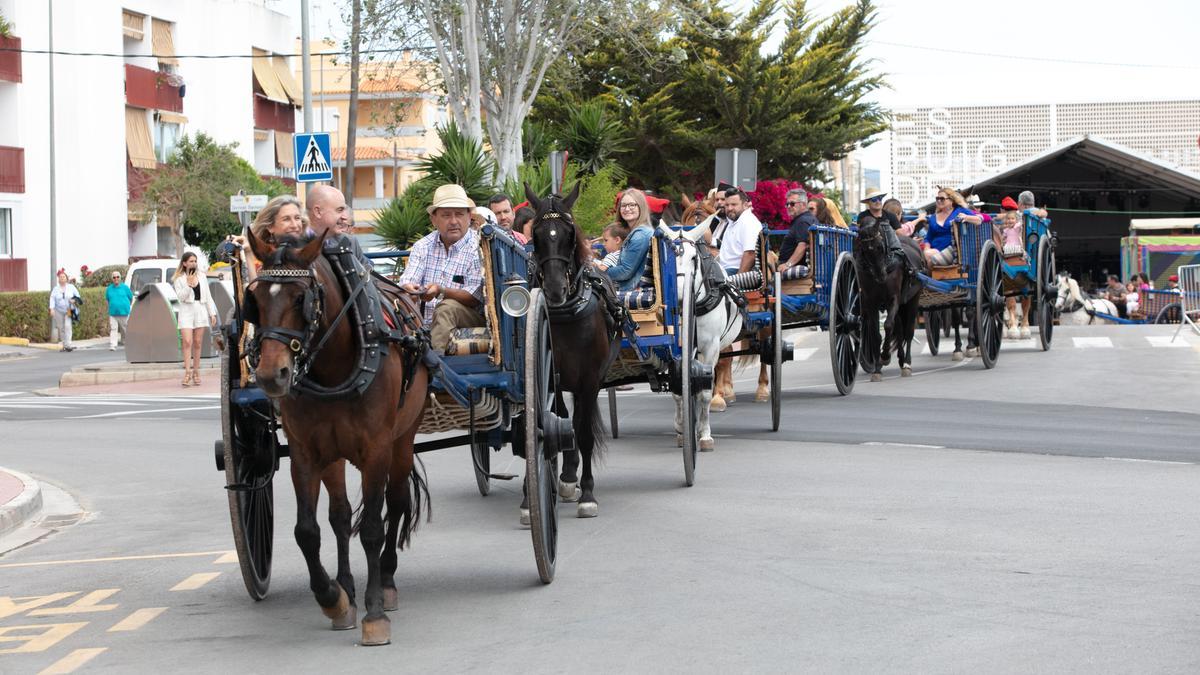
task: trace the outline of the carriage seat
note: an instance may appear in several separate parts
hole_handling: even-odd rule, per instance
[[[955,280],[963,278],[964,274],[958,264],[952,264],[950,265],[932,265],[930,268],[930,278],[937,280]]]
[[[644,286],[627,291],[617,291],[616,295],[619,302],[625,307],[632,310],[644,310],[649,309],[654,306],[656,299],[656,291],[653,286],[647,287]]]
[[[492,344],[492,337],[490,327],[465,327],[452,330],[449,344],[446,350],[446,355],[460,355],[487,354],[491,352]]]

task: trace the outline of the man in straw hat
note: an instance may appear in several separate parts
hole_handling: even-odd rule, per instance
[[[458,184],[445,184],[436,189],[431,205],[427,209],[435,230],[414,243],[400,282],[401,287],[425,301],[424,322],[430,327],[432,348],[444,351],[449,343],[452,330],[461,327],[476,327],[486,325],[480,312],[482,293],[482,266],[479,253],[479,235],[470,225],[470,214],[476,206]]]
[[[881,229],[891,256],[903,262],[906,274],[910,276],[914,275],[916,271],[911,267],[908,257],[904,252],[896,232],[902,225],[899,218],[894,214],[883,209],[884,199],[887,193],[879,190],[872,191],[860,201],[867,205],[867,209],[857,215],[857,222],[863,222],[866,216],[870,216],[877,221],[885,221],[888,226]]]

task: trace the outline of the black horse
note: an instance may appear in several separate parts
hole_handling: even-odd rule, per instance
[[[579,194],[580,187],[577,183],[565,198],[555,194],[542,200],[525,184],[525,194],[535,213],[531,232],[534,249],[530,285],[542,289],[549,312],[551,337],[556,370],[559,378],[555,412],[563,416],[567,411],[560,392],[570,391],[573,399],[572,421],[578,450],[564,451],[559,493],[565,501],[578,499],[577,516],[594,517],[598,515],[598,504],[594,495],[593,456],[603,450],[603,426],[597,402],[603,374],[608,370],[620,347],[619,331],[621,318],[613,315],[615,307],[610,281],[591,264],[593,256],[586,236],[572,218],[571,209]],[[582,481],[577,476],[581,454],[583,462]]]
[[[880,381],[882,368],[890,362],[891,351],[896,350],[903,377],[911,376],[912,355],[911,350],[919,308],[919,299],[923,285],[917,276],[906,274],[904,262],[891,254],[884,229],[886,222],[865,215],[858,224],[858,232],[853,244],[854,261],[860,287],[864,337],[863,344],[864,364],[873,367],[871,381]],[[915,243],[909,237],[899,237],[901,246],[912,268],[919,271],[925,271],[924,259]],[[878,317],[880,311],[886,311],[885,334],[881,345],[879,331]]]

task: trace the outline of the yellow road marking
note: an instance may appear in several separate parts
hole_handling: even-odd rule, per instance
[[[0,619],[8,618],[45,605],[77,595],[79,591],[56,593],[44,596],[13,597],[5,596],[0,596]]]
[[[220,572],[215,572],[211,573],[197,573],[192,575],[169,590],[173,591],[180,591],[195,590],[200,588],[220,575]]]
[[[0,564],[0,569],[76,564],[140,560],[146,560],[214,556],[224,556],[232,552],[226,550],[211,551],[187,553],[159,554],[109,557],[99,558],[33,562]]]
[[[73,672],[81,666],[85,664],[92,659],[107,650],[107,648],[87,648],[73,650],[69,655],[61,659],[40,672],[38,675],[62,675]]]
[[[133,631],[139,629],[158,616],[168,608],[165,607],[154,607],[150,608],[142,608],[135,611],[112,627],[108,629],[108,632],[112,632]]]
[[[85,622],[74,622],[58,624],[41,624],[17,626],[0,627],[0,644],[17,643],[24,643],[16,647],[0,649],[0,654],[43,652],[88,624]]]
[[[239,561],[236,551],[229,551],[214,561],[214,564],[237,564]]]
[[[29,612],[28,616],[53,616],[82,613],[107,611],[118,608],[118,604],[111,604],[101,605],[97,603],[117,593],[121,589],[103,589],[88,593],[71,604],[61,607],[38,609]]]

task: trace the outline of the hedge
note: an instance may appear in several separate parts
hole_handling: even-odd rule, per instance
[[[37,292],[12,292],[0,293],[0,336],[25,338],[33,342],[45,343],[50,341],[51,323],[49,312],[49,291]],[[109,332],[107,306],[105,295],[106,288],[80,288],[80,293],[84,302],[81,308],[81,320],[74,325],[72,336],[76,340],[106,336]]]

